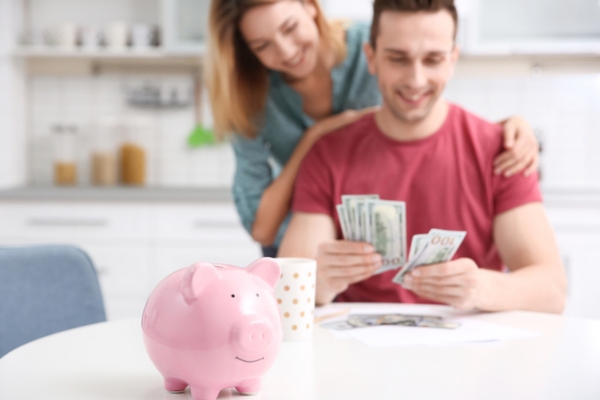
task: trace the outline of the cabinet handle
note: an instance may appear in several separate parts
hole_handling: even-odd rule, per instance
[[[37,227],[103,227],[107,225],[107,221],[100,219],[86,219],[50,218],[33,218],[27,221],[27,225]]]
[[[96,275],[99,277],[106,276],[108,273],[109,272],[109,268],[106,266],[96,266],[95,269],[96,271]]]
[[[196,229],[213,228],[237,228],[241,227],[241,223],[230,221],[218,221],[202,220],[198,220],[193,223],[193,227]]]

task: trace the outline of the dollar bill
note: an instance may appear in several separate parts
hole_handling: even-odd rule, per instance
[[[393,325],[419,327],[449,329],[457,329],[461,324],[456,322],[446,321],[441,316],[419,315],[395,314],[352,314],[345,320],[325,323],[320,325],[328,329],[341,330],[345,330],[375,326],[386,325]]]
[[[342,231],[343,236],[345,239],[349,238],[351,234],[349,224],[347,213],[343,204],[338,204],[336,207],[340,224]]]
[[[416,255],[420,254],[420,253],[424,248],[427,241],[428,234],[417,234],[412,237],[411,242],[409,254],[408,258],[408,262],[415,258]]]
[[[380,273],[401,267],[406,263],[406,207],[404,202],[383,200],[367,200],[365,213],[366,241],[372,244],[377,252],[382,256],[382,267],[375,273]]]
[[[359,222],[356,213],[357,203],[362,202],[366,200],[373,199],[379,199],[379,196],[376,194],[370,194],[368,195],[342,195],[342,203],[344,207],[351,230],[349,237],[346,239],[354,241],[365,240],[360,238],[360,227],[358,226]]]
[[[434,264],[450,261],[460,246],[467,232],[462,231],[452,231],[436,229],[431,229],[427,236],[426,240],[421,251],[415,254],[414,258],[409,261],[393,279],[394,283],[402,284],[406,274],[418,266]]]

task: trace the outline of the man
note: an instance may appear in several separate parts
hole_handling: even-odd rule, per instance
[[[566,279],[553,233],[543,209],[536,174],[504,178],[494,173],[493,159],[502,149],[501,129],[443,100],[441,95],[460,55],[455,42],[457,18],[453,0],[375,0],[370,44],[364,44],[370,71],[377,76],[384,101],[381,110],[322,138],[305,158],[297,179],[293,203],[294,214],[280,249],[280,256],[304,256],[318,259],[317,304],[325,304],[332,301],[431,302],[445,303],[461,309],[477,309],[493,311],[518,309],[560,313],[565,305]],[[405,201],[407,210],[407,238],[434,228],[467,231],[467,235],[452,262],[419,267],[405,277],[404,287],[391,282],[396,270],[373,276],[382,260],[369,244],[339,240],[341,232],[335,208],[343,194],[367,194],[378,193],[382,199]],[[504,273],[505,265],[511,273]]]

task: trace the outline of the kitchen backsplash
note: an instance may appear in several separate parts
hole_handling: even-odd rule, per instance
[[[492,121],[500,121],[511,115],[520,115],[528,120],[540,137],[543,148],[541,160],[542,164],[542,187],[549,189],[570,189],[583,190],[600,188],[600,106],[600,74],[591,74],[553,75],[534,75],[526,77],[496,78],[463,78],[452,81],[447,90],[447,98]]]
[[[25,119],[23,114],[24,106],[24,69],[21,61],[14,58],[10,53],[15,39],[14,31],[18,31],[18,22],[9,16],[16,15],[14,2],[0,0],[0,187],[9,187],[18,185],[26,181],[26,169],[24,160],[22,156],[26,138],[24,123]]]
[[[143,86],[147,81],[162,87],[192,88],[192,77],[188,75],[173,75],[145,76],[125,73],[120,74],[105,74],[93,77],[35,76],[30,81],[30,95],[31,167],[33,184],[50,184],[52,180],[52,153],[48,152],[51,125],[58,123],[76,124],[81,130],[79,157],[80,183],[89,183],[89,150],[84,147],[90,142],[85,131],[90,122],[104,116],[118,116],[125,119],[142,117],[151,122],[145,138],[149,159],[148,184],[163,186],[229,186],[234,172],[234,158],[228,144],[191,150],[185,141],[194,124],[194,108],[146,110],[127,105],[126,88]],[[499,121],[511,115],[520,115],[527,119],[539,134],[543,144],[542,164],[544,188],[583,189],[600,187],[600,74],[574,74],[501,78],[455,78],[449,85],[446,92],[447,98],[492,121]],[[203,111],[203,120],[210,126],[210,112],[207,105]]]
[[[139,136],[147,153],[147,184],[157,186],[229,186],[233,175],[233,155],[229,144],[221,144],[200,148],[190,148],[187,144],[187,139],[195,124],[195,113],[193,104],[187,104],[193,97],[193,79],[191,75],[145,75],[119,74],[108,74],[94,77],[36,76],[30,80],[31,119],[31,159],[32,183],[38,185],[50,185],[53,178],[53,153],[47,150],[52,146],[52,127],[58,123],[77,127],[77,158],[78,184],[90,184],[90,154],[94,146],[94,129],[103,119],[111,117],[123,122],[142,121],[148,127]],[[129,104],[132,91],[139,94],[153,91],[148,88],[158,89],[168,97],[163,104],[170,104],[172,95],[177,95],[179,106],[159,108],[133,106]],[[203,107],[202,118],[208,126],[212,126],[209,108]]]

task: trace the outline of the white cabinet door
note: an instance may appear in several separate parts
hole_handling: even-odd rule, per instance
[[[41,242],[73,242],[84,239],[103,240],[136,239],[145,240],[149,239],[148,208],[145,204],[118,204],[85,202],[57,203],[46,202],[42,203],[34,202],[21,203],[17,202],[2,202],[0,208],[0,238],[34,238]]]
[[[223,244],[219,246],[203,247],[205,246],[191,247],[161,247],[156,249],[156,254],[154,258],[156,261],[156,270],[155,283],[157,283],[167,275],[179,269],[187,267],[196,262],[203,262],[227,264],[244,267],[262,256],[259,246],[253,245],[249,245],[236,246]]]
[[[124,297],[148,296],[152,284],[151,279],[151,267],[149,259],[149,250],[147,246],[117,246],[83,245],[82,247],[90,256],[96,267],[104,296],[110,296],[114,295]]]
[[[153,249],[152,258],[155,262],[155,271],[154,280],[155,284],[169,274],[176,270],[187,267],[196,262],[223,263],[243,267],[262,256],[260,246],[252,240],[241,224],[239,217],[232,203],[204,203],[202,204],[161,204],[153,207],[153,219],[152,223],[156,238],[156,245]]]
[[[254,243],[248,233],[244,230],[239,217],[232,203],[176,204],[178,203],[157,205],[152,208],[153,223],[156,239],[162,242],[169,242],[194,241],[196,245],[201,246],[207,244],[219,243],[233,246],[250,245]]]
[[[565,314],[584,317],[600,318],[600,266],[598,253],[600,248],[600,208],[590,207],[581,208],[567,207],[547,207],[549,218],[554,228],[562,258],[564,262],[568,278],[568,294]]]
[[[583,317],[600,318],[600,259],[599,254],[600,250],[600,233],[582,232],[563,229],[557,233],[557,238],[568,276],[568,296],[565,314]]]

